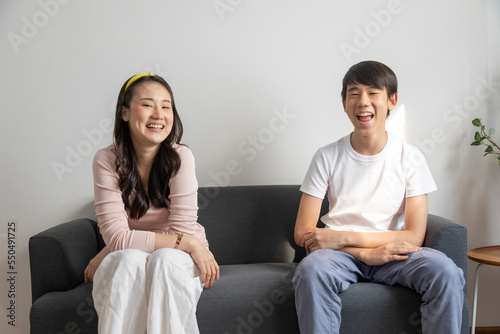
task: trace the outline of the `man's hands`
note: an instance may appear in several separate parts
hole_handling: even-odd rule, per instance
[[[345,236],[344,232],[334,230],[326,228],[315,228],[314,230],[306,232],[304,236],[300,245],[305,248],[307,252],[311,252],[315,250],[325,248],[336,249],[340,249],[346,246]]]
[[[420,251],[423,248],[404,241],[393,242],[374,248],[346,247],[346,233],[341,231],[337,231],[326,228],[317,228],[306,233],[300,246],[304,247],[306,251],[311,252],[320,249],[326,248],[343,251],[355,257],[366,264],[373,266],[382,265],[388,262],[406,260],[409,254]]]
[[[375,248],[365,248],[347,247],[340,250],[355,257],[366,264],[372,266],[382,265],[392,261],[399,261],[408,259],[408,254],[415,253],[421,250],[422,248],[404,241],[391,243]]]

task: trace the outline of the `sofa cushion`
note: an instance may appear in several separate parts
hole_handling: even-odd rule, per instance
[[[45,293],[51,291],[63,291],[71,289],[81,284],[84,276],[84,271],[89,262],[98,252],[100,235],[96,239],[97,227],[96,223],[92,220],[88,219],[77,219],[70,222],[52,227],[30,238],[29,243],[29,248],[30,264],[32,283],[32,301],[36,300]]]
[[[31,334],[64,333],[97,333],[97,315],[95,311],[92,296],[92,283],[86,285],[82,283],[76,287],[67,291],[54,291],[46,293],[35,301],[33,303],[30,312]]]
[[[211,251],[220,265],[232,264],[299,262],[305,255],[304,249],[296,245],[294,239],[294,227],[300,201],[302,194],[297,185],[274,185],[272,186],[243,186],[218,188],[206,187],[199,188],[198,194],[199,202],[198,220],[205,228]],[[324,200],[322,214],[327,213],[328,201]]]
[[[339,295],[342,301],[342,318],[349,314],[349,321],[342,322],[341,327],[341,333],[372,333],[376,327],[376,333],[421,333],[421,318],[420,307],[422,302],[421,295],[414,291],[405,287],[399,286],[390,286],[376,283],[358,282],[358,283],[350,285],[348,289]]]
[[[204,290],[198,304],[197,316],[201,334],[248,333],[285,333],[290,334],[299,333],[294,301],[294,293],[292,280],[296,265],[291,263],[263,263],[259,264],[235,265],[225,265],[221,266],[220,274],[221,280],[210,289]]]

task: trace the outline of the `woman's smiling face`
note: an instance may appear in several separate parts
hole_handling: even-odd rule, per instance
[[[148,148],[158,146],[167,138],[172,129],[174,118],[171,101],[173,101],[167,89],[161,84],[157,82],[144,82],[135,88],[131,99],[129,108],[122,107],[122,119],[128,124],[133,145],[135,149],[142,148]]]

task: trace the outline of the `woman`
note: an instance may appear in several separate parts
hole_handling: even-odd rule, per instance
[[[182,124],[176,109],[171,88],[161,77],[148,73],[132,76],[121,88],[116,109],[114,135],[114,144],[97,152],[93,164],[96,215],[100,231],[107,246],[91,261],[85,271],[85,281],[94,280],[93,293],[94,303],[99,319],[99,333],[112,334],[121,333],[198,333],[195,311],[203,286],[210,288],[215,280],[219,281],[219,267],[209,250],[204,229],[197,221],[197,183],[193,156],[190,150],[180,143],[183,131]]]

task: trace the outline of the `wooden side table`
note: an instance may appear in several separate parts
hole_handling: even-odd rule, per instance
[[[477,293],[479,273],[479,267],[483,264],[489,265],[500,266],[500,246],[487,246],[489,247],[484,247],[472,249],[467,252],[468,258],[474,261],[479,263],[476,269],[475,275],[473,304],[472,323],[471,334],[475,334],[476,321],[477,301]]]

